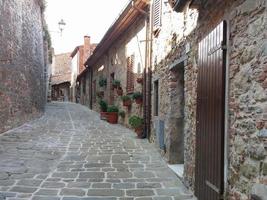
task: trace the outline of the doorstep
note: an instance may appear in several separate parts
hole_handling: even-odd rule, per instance
[[[168,166],[178,177],[182,179],[183,177],[184,168],[184,164],[169,164]]]

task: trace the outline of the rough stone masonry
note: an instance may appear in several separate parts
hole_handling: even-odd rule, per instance
[[[0,45],[1,43],[0,53],[0,133],[11,128],[19,125],[26,121],[38,116],[40,112],[44,109],[45,101],[45,81],[44,74],[45,70],[43,28],[44,21],[43,18],[43,4],[41,0],[0,0]]]

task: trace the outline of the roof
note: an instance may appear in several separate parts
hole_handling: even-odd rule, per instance
[[[150,0],[130,0],[126,7],[115,21],[110,27],[100,42],[96,47],[93,53],[87,60],[85,63],[85,66],[93,66],[99,59],[120,36],[123,32],[127,30],[136,19],[136,18],[140,16],[140,12],[138,9],[144,10],[147,6],[149,4]],[[88,68],[82,72],[78,77],[77,79],[78,79],[85,74],[88,69]]]
[[[51,80],[52,84],[53,85],[58,85],[62,83],[69,82],[71,81],[71,73],[67,73],[65,74],[56,75],[52,76]]]

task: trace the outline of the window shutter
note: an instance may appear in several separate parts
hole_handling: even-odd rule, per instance
[[[154,31],[158,29],[161,25],[162,17],[162,0],[154,0],[153,9],[153,27]]]
[[[131,93],[134,92],[134,73],[133,69],[134,63],[134,55],[131,55],[133,56],[127,58],[127,93]]]

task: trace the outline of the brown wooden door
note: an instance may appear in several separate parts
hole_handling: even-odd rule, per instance
[[[224,178],[224,120],[225,98],[225,63],[226,51],[225,47],[226,41],[226,23],[222,22],[207,36],[199,43],[199,54],[198,63],[199,67],[197,93],[197,114],[196,149],[196,170],[195,193],[199,200],[220,200],[223,193]]]

